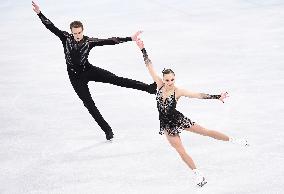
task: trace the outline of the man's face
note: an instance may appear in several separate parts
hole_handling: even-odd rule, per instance
[[[79,28],[72,28],[71,31],[73,35],[75,40],[78,41],[82,40],[83,38],[83,30],[80,26]]]

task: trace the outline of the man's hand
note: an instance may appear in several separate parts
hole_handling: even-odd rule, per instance
[[[33,9],[38,15],[40,12],[40,10],[38,5],[33,1],[32,2]]]
[[[140,48],[141,51],[144,47],[144,44],[142,40],[138,38],[136,41],[137,46]]]
[[[138,37],[143,31],[139,31],[137,32],[131,37],[132,39],[132,41],[136,41]]]

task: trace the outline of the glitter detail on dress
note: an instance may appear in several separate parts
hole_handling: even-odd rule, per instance
[[[160,130],[159,134],[164,135],[165,131],[170,135],[175,136],[173,135],[177,135],[182,132],[185,128],[189,128],[194,125],[194,121],[193,123],[189,118],[185,117],[182,113],[176,110],[176,107],[177,101],[175,97],[175,92],[165,99],[163,99],[163,93],[162,91],[163,85],[157,92],[156,98],[157,102],[157,106],[159,113],[160,126]]]

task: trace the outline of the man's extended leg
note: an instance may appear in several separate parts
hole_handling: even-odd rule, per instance
[[[87,81],[77,80],[71,80],[71,83],[75,91],[79,97],[83,102],[84,106],[88,109],[89,112],[101,128],[105,133],[106,135],[106,139],[109,140],[113,138],[113,133],[111,128],[107,122],[104,119],[100,113],[94,102],[92,98],[87,84],[89,83]]]
[[[119,86],[123,87],[136,89],[138,90],[145,91],[151,94],[155,94],[156,92],[156,87],[157,89],[156,83],[148,84],[146,84],[142,82],[126,78],[120,77],[106,70],[102,69],[98,67],[92,67],[91,69],[86,72],[83,73],[84,78],[90,80],[99,82],[108,83]]]

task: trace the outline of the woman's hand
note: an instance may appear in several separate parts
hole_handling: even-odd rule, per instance
[[[224,103],[224,99],[228,97],[229,97],[228,94],[228,92],[223,92],[225,93],[221,93],[221,97],[218,99]]]
[[[131,37],[133,41],[137,41],[138,37],[143,31],[138,31]]]
[[[144,44],[142,40],[138,38],[136,41],[137,46],[140,48],[141,51],[144,47]]]

